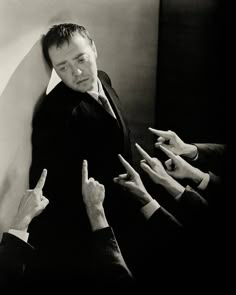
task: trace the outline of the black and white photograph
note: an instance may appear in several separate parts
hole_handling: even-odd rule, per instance
[[[212,0],[0,0],[0,261],[0,290],[5,294],[64,292],[68,294],[123,294],[148,293],[169,294],[173,292],[183,294],[199,294],[203,292],[219,292],[229,294],[233,280],[230,270],[233,265],[233,173],[234,124],[233,53],[234,34],[232,1]]]

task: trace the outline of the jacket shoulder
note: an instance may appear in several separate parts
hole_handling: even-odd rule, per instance
[[[34,124],[38,121],[42,121],[40,120],[46,121],[51,119],[51,115],[59,110],[60,110],[60,106],[62,99],[61,99],[65,93],[66,89],[65,85],[61,82],[55,86],[52,90],[51,92],[41,98],[35,107],[33,118],[33,124]]]
[[[109,76],[106,72],[99,70],[98,72],[98,76],[101,81],[105,81],[107,83],[111,86],[112,86],[111,80]]]

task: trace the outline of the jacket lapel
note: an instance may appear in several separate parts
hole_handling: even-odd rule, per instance
[[[119,99],[117,95],[113,89],[108,83],[106,80],[99,76],[99,78],[103,86],[104,90],[115,113],[118,123],[119,127],[122,129],[124,137],[124,141],[125,149],[127,154],[130,154],[129,133],[128,135],[129,132],[126,126],[125,120],[124,119],[122,115],[122,110],[121,105],[119,101]]]
[[[124,130],[126,129],[123,117],[121,111],[121,106],[118,98],[115,92],[111,86],[101,77],[99,77],[100,80],[102,84],[107,97],[109,101],[116,116],[118,123],[119,126]]]

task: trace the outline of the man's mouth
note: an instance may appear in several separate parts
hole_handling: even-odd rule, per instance
[[[78,85],[88,80],[90,78],[84,78],[79,80],[75,83]]]

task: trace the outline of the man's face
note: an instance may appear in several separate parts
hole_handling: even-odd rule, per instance
[[[76,91],[85,92],[93,90],[97,90],[97,66],[96,62],[97,54],[96,49],[94,44],[92,45],[87,39],[76,33],[71,39],[69,43],[65,42],[62,46],[57,48],[56,45],[50,47],[48,51],[53,67],[58,75],[65,84],[72,89]]]

